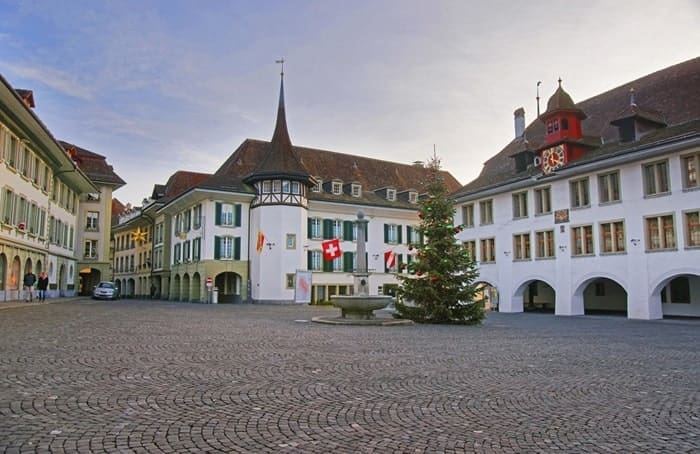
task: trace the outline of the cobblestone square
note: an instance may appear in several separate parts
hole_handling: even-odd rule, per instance
[[[337,314],[337,308],[301,306],[206,305],[137,301],[97,302],[85,300],[0,310],[0,452],[487,452],[700,452],[700,322],[694,320],[633,321],[620,317],[559,317],[543,314],[489,314],[483,326],[348,327],[308,323],[313,316]]]

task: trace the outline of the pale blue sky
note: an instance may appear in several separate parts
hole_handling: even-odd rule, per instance
[[[580,101],[651,72],[700,55],[700,2],[696,0],[642,1],[420,1],[416,0],[290,1],[104,1],[0,0],[0,72],[17,88],[34,89],[37,113],[55,136],[104,155],[128,184],[114,195],[122,201],[137,204],[177,169],[212,173],[246,137],[270,140],[274,126],[279,80],[276,58],[285,57],[287,119],[293,144],[408,163],[430,157],[434,143],[446,169],[464,184],[478,175],[483,163],[513,138],[513,110],[524,106],[528,123],[536,116],[535,86],[541,80],[542,106],[553,92],[559,76],[575,101]]]

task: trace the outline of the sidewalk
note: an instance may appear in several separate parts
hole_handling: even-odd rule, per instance
[[[23,300],[0,301],[0,310],[7,309],[22,307],[27,307],[43,305],[54,303],[65,302],[71,302],[83,300],[88,299],[91,297],[83,296],[75,296],[71,297],[60,297],[48,298],[43,301],[39,301],[35,299],[31,302],[26,302]]]

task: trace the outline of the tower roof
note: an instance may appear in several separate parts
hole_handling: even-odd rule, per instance
[[[586,117],[581,109],[577,108],[570,95],[562,88],[561,77],[558,81],[559,85],[555,92],[548,101],[547,105],[547,109],[542,116],[545,118],[551,116],[552,113],[562,111],[575,112],[582,120]]]
[[[245,177],[245,183],[252,183],[263,179],[278,178],[286,178],[309,183],[312,178],[294,151],[288,131],[286,119],[284,96],[283,73],[281,73],[280,93],[276,124],[268,153],[264,156],[255,170]]]

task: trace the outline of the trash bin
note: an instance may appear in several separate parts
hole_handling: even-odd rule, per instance
[[[218,294],[219,292],[218,287],[214,287],[213,289],[212,296],[212,304],[217,304],[218,302]]]

